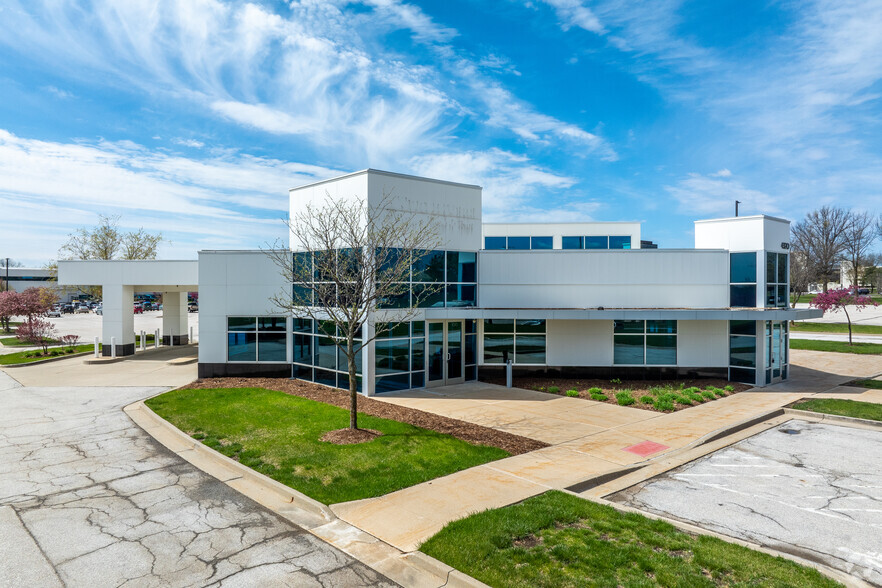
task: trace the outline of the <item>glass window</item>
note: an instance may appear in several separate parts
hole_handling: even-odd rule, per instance
[[[311,367],[298,365],[292,365],[292,377],[295,378],[308,381],[313,381],[313,370]]]
[[[614,320],[614,333],[644,333],[645,329],[643,320]]]
[[[417,282],[443,282],[445,275],[445,251],[430,251],[424,255],[420,255],[413,265],[413,274],[412,281]]]
[[[730,285],[730,307],[756,307],[756,285]]]
[[[584,239],[584,245],[585,249],[609,249],[609,238],[606,236],[586,236]]]
[[[545,364],[546,360],[546,337],[543,335],[522,335],[518,334],[516,337],[516,346],[515,344],[516,355],[513,359],[515,364]]]
[[[292,303],[296,306],[313,306],[313,290],[309,286],[298,284],[294,284],[292,288]]]
[[[788,281],[788,254],[777,254],[778,259],[777,264],[777,282],[785,285]]]
[[[503,356],[506,351],[508,354],[508,358],[514,360],[514,336],[511,334],[504,335],[498,334],[489,334],[484,336],[484,363],[492,363],[499,364],[504,363]]]
[[[543,319],[528,319],[524,320],[516,320],[516,329],[519,334],[524,333],[546,333],[546,321]]]
[[[647,335],[646,340],[646,364],[651,365],[676,365],[677,361],[677,337],[673,335]]]
[[[424,370],[425,368],[425,339],[416,339],[411,342],[412,351],[411,352],[411,370],[415,371]]]
[[[756,367],[755,363],[756,357],[756,338],[747,336],[730,336],[730,358],[729,362],[731,366]]]
[[[729,368],[729,374],[730,380],[743,383],[754,384],[756,375],[754,369],[736,368]]]
[[[337,388],[343,389],[349,391],[349,377],[348,373],[337,372]],[[362,378],[359,374],[356,377],[356,392],[362,392]]]
[[[476,252],[461,252],[449,251],[447,254],[447,282],[477,282],[476,267]]]
[[[312,341],[312,337],[307,335],[295,334],[293,337],[293,361],[296,363],[312,364],[313,361],[311,347]]]
[[[228,331],[252,331],[256,330],[256,317],[228,317]]]
[[[468,307],[476,305],[476,285],[472,284],[447,284],[447,301],[446,305],[449,307]]]
[[[506,249],[506,237],[485,237],[485,250],[502,250]]]
[[[646,323],[646,333],[656,333],[677,334],[677,320],[648,320]]]
[[[410,296],[409,285],[402,283],[398,294],[391,294],[379,300],[377,306],[382,309],[405,308],[409,308],[411,303],[410,300]]]
[[[539,237],[531,237],[531,249],[544,250],[548,250],[553,249],[553,237],[549,236],[543,236]]]
[[[777,273],[776,268],[777,254],[768,252],[766,254],[766,283],[775,283],[776,281]]]
[[[514,333],[514,319],[484,319],[484,333]]]
[[[786,307],[788,303],[787,290],[787,286],[782,284],[777,286],[777,307]]]
[[[474,334],[467,334],[465,338],[465,363],[468,365],[477,363],[477,336]]]
[[[286,333],[273,332],[271,333],[260,333],[258,336],[258,360],[262,362],[283,362],[287,361],[286,352]]]
[[[312,260],[312,252],[304,251],[293,253],[293,281],[300,282],[307,282],[312,281],[313,277]]]
[[[444,302],[445,290],[442,284],[413,284],[413,291],[414,305],[419,308],[444,307]]]
[[[562,239],[562,249],[584,249],[584,241],[583,237],[579,236],[563,236]]]
[[[756,322],[748,320],[732,320],[730,323],[730,334],[751,335],[756,335]]]
[[[228,361],[234,362],[239,361],[256,361],[256,333],[233,332],[228,334]]]
[[[312,333],[312,320],[308,318],[294,318],[292,330],[295,332]]]
[[[388,323],[376,323],[376,338],[381,339],[409,337],[410,333],[410,323],[406,322]]]
[[[410,371],[410,357],[409,346],[410,342],[407,338],[398,340],[377,340],[375,343],[375,365],[377,374],[384,374]]]
[[[323,370],[319,369],[314,369],[314,382],[332,387],[336,387],[336,373],[332,371]]]
[[[641,335],[614,335],[614,364],[629,365],[640,365],[644,364],[644,337]]]
[[[314,253],[314,271],[315,281],[324,282],[332,281],[333,271],[336,261],[335,251],[318,251]]]
[[[330,369],[336,369],[336,346],[332,339],[328,337],[320,337],[315,337],[314,346],[315,344],[315,366]]]
[[[631,236],[609,236],[609,249],[631,249]]]
[[[415,321],[411,323],[412,327],[412,336],[417,337],[423,337],[425,333],[425,321]]]
[[[345,352],[345,342],[343,348],[337,347],[337,370],[348,373],[349,368],[348,363],[348,359]],[[362,356],[360,343],[356,342],[354,344],[354,348],[356,352],[355,357],[355,363],[356,373],[359,374],[362,372]],[[348,381],[345,387],[348,387]]]
[[[508,250],[530,250],[530,237],[511,237],[511,236],[507,238],[508,240],[507,246]]]
[[[477,333],[477,321],[473,319],[465,319],[465,333]]]
[[[766,285],[766,292],[765,307],[772,307],[776,306],[776,285]]]
[[[730,253],[730,283],[754,283],[757,281],[756,264],[756,253],[752,252],[745,253]]]
[[[286,317],[260,317],[258,320],[258,330],[263,331],[286,331]]]
[[[411,388],[421,388],[425,386],[425,374],[423,370],[418,372],[413,372],[411,375]]]
[[[404,373],[390,376],[376,377],[375,390],[378,393],[398,391],[408,389],[410,386],[410,373]]]

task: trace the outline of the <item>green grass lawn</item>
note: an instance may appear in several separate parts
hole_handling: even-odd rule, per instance
[[[823,323],[801,322],[795,322],[791,324],[791,331],[810,332],[841,333],[848,333],[848,327],[847,323]],[[858,324],[852,326],[852,334],[878,334],[882,335],[882,326],[878,325],[868,325]]]
[[[551,491],[511,506],[482,512],[451,523],[421,546],[420,550],[494,587],[557,587],[596,586],[609,587],[680,586],[684,587],[747,586],[815,587],[840,585],[811,568],[710,537],[689,535],[664,522],[652,520],[637,514],[628,514],[558,491]]]
[[[808,350],[843,353],[866,354],[882,354],[882,344],[856,342],[851,345],[846,341],[829,341],[802,339],[790,338],[790,345],[791,349],[797,349]]]
[[[0,365],[7,365],[28,363],[49,359],[51,359],[46,357],[26,357],[26,355],[31,354],[31,351],[22,351],[9,354],[0,355]],[[94,344],[87,344],[85,345],[80,345],[75,348],[74,353],[80,353],[94,350]],[[50,352],[54,349],[50,348]],[[66,353],[65,353],[65,355],[71,355]]]
[[[882,421],[882,405],[873,403],[842,399],[812,399],[795,404],[792,408],[801,410],[857,418]]]
[[[882,389],[882,381],[869,379],[864,380],[856,380],[852,382],[847,383],[846,385],[864,388],[873,389]]]
[[[809,303],[815,298],[816,294],[804,294],[799,297],[798,302],[801,303]],[[882,294],[874,293],[868,296],[874,301],[882,303]],[[792,303],[792,296],[788,298]]]
[[[473,445],[447,435],[391,420],[359,414],[359,428],[379,430],[384,434],[369,442],[353,445],[336,445],[319,440],[325,432],[348,427],[349,411],[330,405],[261,388],[195,389],[175,390],[149,400],[145,403],[159,415],[203,443],[244,464],[325,504],[329,504],[378,496],[461,470],[508,456],[506,451],[493,447]]]
[[[0,344],[6,347],[31,347],[35,346],[31,343],[20,341],[17,337],[13,336],[11,337],[0,338]],[[58,340],[54,340],[51,344],[55,345],[59,344]]]

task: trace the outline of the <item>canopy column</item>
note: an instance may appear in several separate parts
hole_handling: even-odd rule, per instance
[[[102,289],[103,315],[102,320],[102,356],[112,356],[111,343],[115,342],[117,356],[133,355],[135,351],[134,318],[133,306],[134,300],[134,287],[116,284],[103,284]]]
[[[162,327],[163,331],[162,340],[162,345],[184,345],[188,343],[187,291],[183,292],[163,292],[162,313],[163,320]]]

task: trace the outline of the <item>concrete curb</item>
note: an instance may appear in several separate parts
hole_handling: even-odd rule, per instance
[[[336,517],[330,507],[253,470],[202,444],[157,415],[142,400],[124,407],[124,412],[140,427],[157,441],[199,469],[337,548],[404,587],[437,588],[489,588],[487,585],[419,551],[405,553],[362,530]]]
[[[0,369],[15,368],[19,368],[45,364],[73,358],[81,357],[95,353],[92,351],[88,351],[84,352],[53,357],[36,361],[12,364],[0,364]]]
[[[150,348],[143,350],[136,350],[135,354],[131,355],[118,356],[114,358],[106,356],[84,360],[83,364],[90,365],[96,365],[117,363],[134,358],[152,355],[175,348],[187,347],[191,346],[195,349],[199,345],[193,342],[192,344],[177,346],[168,346],[164,345],[157,348]],[[195,363],[199,358],[176,358],[178,360],[183,359],[187,359],[187,362],[177,362],[180,363]],[[177,360],[171,360],[166,363],[173,365],[178,365],[171,363]]]
[[[856,428],[876,430],[882,430],[882,421],[878,421],[853,417],[808,411],[790,408],[784,408],[784,413],[800,420],[808,420],[814,422],[828,422],[839,425]]]
[[[639,514],[647,518],[667,522],[680,530],[693,535],[697,535],[714,537],[731,544],[737,544],[770,555],[784,558],[807,567],[814,568],[825,576],[850,587],[859,588],[871,588],[872,585],[858,578],[851,576],[844,572],[814,561],[802,558],[798,556],[763,545],[728,536],[696,526],[690,523],[652,513],[601,498],[591,498],[592,501],[611,507],[620,512]]]

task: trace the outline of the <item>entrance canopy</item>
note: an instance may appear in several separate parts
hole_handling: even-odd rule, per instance
[[[62,285],[79,286],[101,286],[103,307],[102,328],[103,355],[111,355],[111,341],[115,342],[117,355],[130,355],[135,353],[134,314],[134,292],[161,292],[163,296],[163,342],[178,345],[188,343],[187,314],[187,292],[198,291],[198,260],[73,260],[58,262],[58,283]]]

